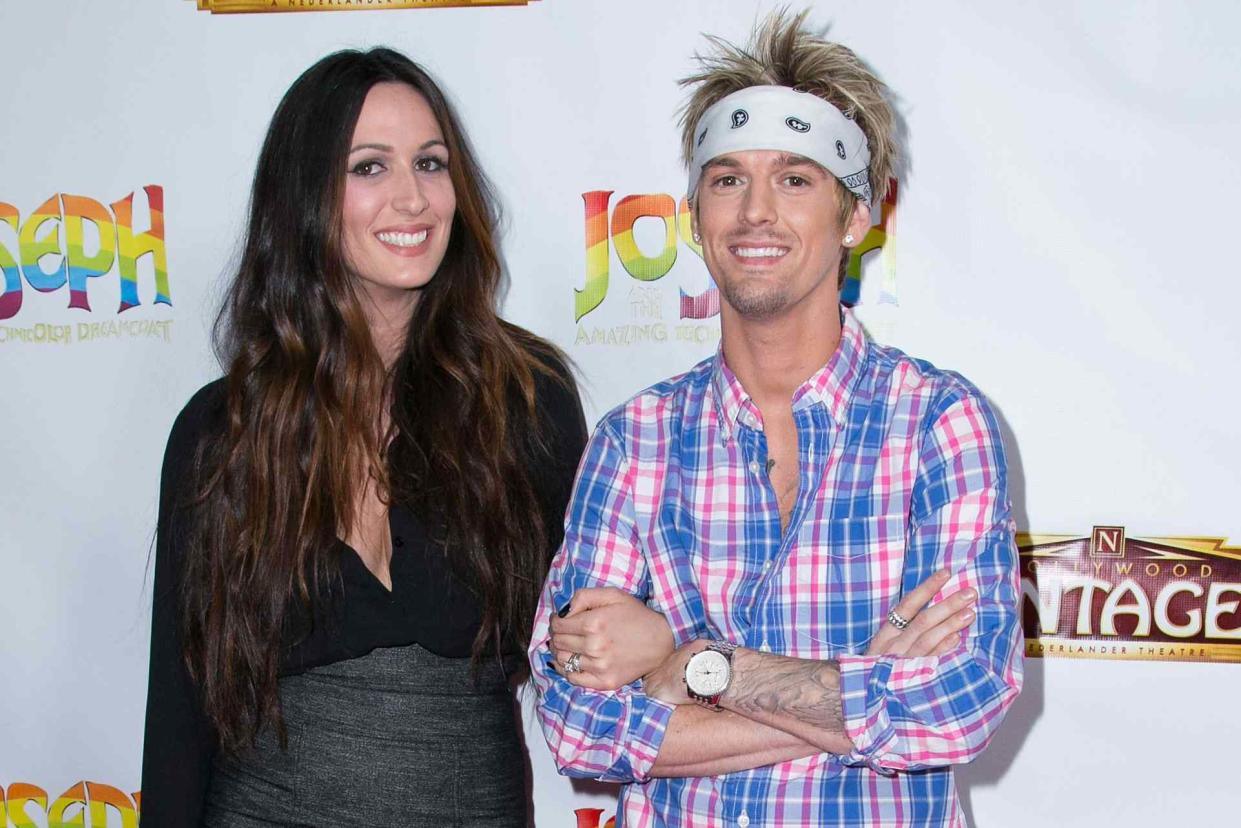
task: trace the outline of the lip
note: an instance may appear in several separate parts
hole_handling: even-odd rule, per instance
[[[427,224],[404,225],[390,226],[373,231],[372,235],[378,243],[384,247],[388,252],[401,257],[416,257],[425,254],[430,248],[428,243],[433,235],[434,229],[433,225]],[[382,235],[399,235],[414,236],[425,233],[425,237],[422,241],[415,244],[394,244],[379,237]]]

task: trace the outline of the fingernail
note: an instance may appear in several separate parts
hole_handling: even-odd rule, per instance
[[[971,622],[974,618],[974,611],[968,610],[961,614],[962,621]]]
[[[557,612],[558,616],[562,618],[566,617],[571,610],[571,602],[566,604]]]
[[[969,589],[962,592],[963,600],[972,601],[977,598],[977,594],[973,589]]]

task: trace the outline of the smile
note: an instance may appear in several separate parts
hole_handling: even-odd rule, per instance
[[[729,249],[740,258],[778,258],[782,257],[788,253],[788,248],[780,247],[745,247],[737,246]]]
[[[396,232],[385,232],[377,233],[376,236],[380,241],[386,244],[402,248],[414,247],[423,243],[427,239],[428,233],[426,229],[416,233]]]

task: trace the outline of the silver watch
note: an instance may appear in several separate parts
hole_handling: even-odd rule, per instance
[[[737,645],[723,641],[713,641],[702,650],[690,657],[686,664],[684,679],[689,697],[699,704],[713,710],[720,711],[719,702],[720,698],[730,685],[732,677],[732,658]]]

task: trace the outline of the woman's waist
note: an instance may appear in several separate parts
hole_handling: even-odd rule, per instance
[[[513,718],[513,702],[508,672],[494,660],[472,665],[470,659],[451,659],[432,654],[415,644],[405,647],[377,649],[366,655],[325,665],[279,679],[279,693],[283,713],[289,725],[321,726],[371,730],[378,725],[384,732],[413,732],[425,727],[425,719],[443,717],[454,731],[470,731],[481,723],[491,727]]]

